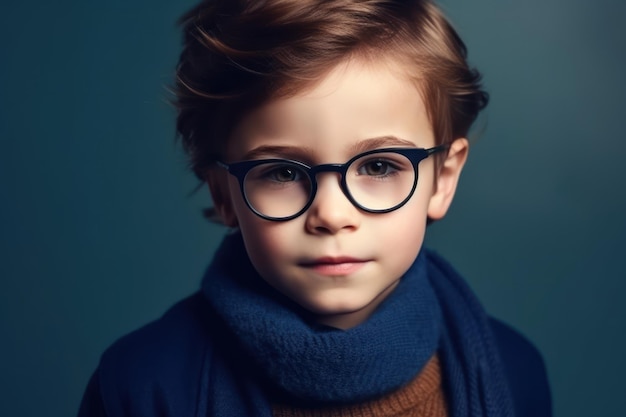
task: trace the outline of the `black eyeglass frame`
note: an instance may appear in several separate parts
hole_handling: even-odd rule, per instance
[[[340,187],[343,193],[353,205],[359,209],[369,213],[387,213],[398,209],[407,203],[414,194],[418,180],[418,163],[434,154],[449,148],[449,144],[443,144],[430,148],[383,148],[370,150],[354,156],[344,163],[326,164],[311,166],[296,160],[278,158],[254,160],[249,160],[231,163],[225,163],[219,160],[215,160],[216,164],[237,178],[240,186],[241,193],[248,208],[255,214],[264,219],[272,221],[288,221],[300,216],[312,205],[317,192],[317,174],[324,172],[335,172],[341,174]],[[405,199],[391,208],[383,209],[370,209],[359,204],[350,193],[347,183],[346,175],[351,164],[358,159],[378,153],[391,153],[401,154],[411,161],[414,171],[414,180],[411,190]],[[263,214],[253,207],[246,194],[244,183],[248,172],[256,166],[269,163],[282,163],[294,164],[303,169],[310,181],[310,189],[308,201],[301,210],[292,215],[283,217],[274,217]]]

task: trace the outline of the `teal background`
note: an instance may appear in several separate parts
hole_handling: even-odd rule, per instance
[[[166,101],[179,48],[179,33],[173,22],[192,1],[34,1],[3,4],[0,23],[0,416],[74,416],[84,387],[103,350],[118,337],[160,315],[169,306],[198,287],[200,276],[224,230],[201,219],[200,209],[209,203],[206,191],[189,196],[196,184],[174,139],[174,113]],[[486,131],[476,140],[457,198],[447,219],[430,227],[428,241],[452,261],[467,278],[490,312],[520,328],[544,353],[553,390],[556,416],[625,415],[626,321],[624,254],[626,247],[625,139],[626,103],[626,3],[615,0],[584,1],[580,0],[446,0],[442,4],[469,46],[471,61],[483,72],[492,100],[485,117]]]

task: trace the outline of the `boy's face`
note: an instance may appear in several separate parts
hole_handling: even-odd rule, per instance
[[[437,219],[443,216],[451,200],[467,149],[467,143],[464,139],[455,142],[435,183],[434,158],[420,161],[417,189],[411,199],[401,208],[385,214],[373,214],[357,209],[343,194],[337,173],[327,172],[319,174],[317,194],[310,208],[297,218],[287,221],[268,221],[254,214],[244,202],[236,178],[223,172],[211,173],[209,179],[216,206],[226,224],[240,227],[252,264],[268,283],[312,313],[318,321],[340,328],[348,328],[361,323],[396,286],[419,252],[423,241],[427,218]],[[337,67],[311,90],[291,98],[273,100],[245,117],[234,132],[227,149],[227,163],[250,159],[282,158],[299,160],[309,165],[345,162],[357,153],[383,147],[433,147],[435,141],[424,103],[415,85],[395,67],[351,61]]]

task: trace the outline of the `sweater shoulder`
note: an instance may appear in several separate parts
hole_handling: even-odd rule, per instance
[[[196,293],[173,306],[160,318],[119,339],[105,351],[95,374],[99,395],[107,416],[155,415],[164,416],[187,415],[195,415],[202,379],[206,377],[212,349],[210,341],[210,329],[208,305],[201,293]]]
[[[545,363],[538,349],[523,335],[508,325],[494,318],[490,318],[489,322],[491,326],[502,360],[504,369],[511,390],[517,417],[551,417],[552,411],[551,396]]]

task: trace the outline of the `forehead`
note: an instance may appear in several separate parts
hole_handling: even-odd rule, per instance
[[[387,62],[381,63],[359,60],[350,60],[336,66],[310,87],[292,96],[270,100],[245,116],[235,128],[227,146],[227,156],[231,159],[241,159],[258,146],[293,146],[308,147],[320,154],[325,149],[338,150],[342,148],[347,153],[357,142],[376,137],[393,136],[407,141],[418,147],[432,146],[432,128],[427,116],[426,108],[416,81],[410,78],[400,65]]]

